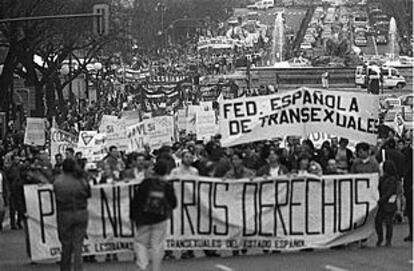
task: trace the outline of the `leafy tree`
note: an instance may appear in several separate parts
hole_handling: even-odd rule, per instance
[[[64,19],[42,20],[4,23],[0,25],[0,30],[6,41],[3,45],[8,49],[4,64],[3,72],[0,76],[0,96],[8,98],[2,100],[1,107],[5,110],[10,99],[9,87],[13,79],[13,73],[17,73],[25,80],[27,84],[35,87],[36,96],[36,111],[34,115],[43,116],[45,109],[43,101],[44,96],[48,102],[49,114],[54,114],[55,100],[54,94],[57,93],[60,109],[63,110],[64,103],[62,89],[81,73],[86,72],[86,65],[90,63],[111,41],[125,38],[125,34],[118,24],[111,23],[110,35],[103,37],[97,37],[92,34],[92,18],[79,18],[75,19]],[[55,0],[3,0],[0,4],[0,18],[8,18],[68,14],[91,13],[93,5],[98,1],[82,0],[69,0],[65,1]],[[77,67],[70,76],[62,80],[59,71],[63,61],[71,57],[77,62]],[[34,63],[34,55],[40,56],[43,60],[43,64]],[[120,7],[111,5],[112,10]]]

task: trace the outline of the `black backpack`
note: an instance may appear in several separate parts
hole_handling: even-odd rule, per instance
[[[143,215],[159,219],[166,219],[170,216],[171,208],[169,205],[167,198],[166,191],[168,183],[165,181],[155,178],[150,180],[148,188],[148,192],[145,199],[143,209]]]

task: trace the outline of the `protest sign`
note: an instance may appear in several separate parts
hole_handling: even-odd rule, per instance
[[[198,111],[196,114],[196,130],[197,140],[210,139],[210,137],[215,135],[218,131],[218,126],[216,123],[216,119],[215,112],[213,111]]]
[[[66,149],[70,147],[71,148],[76,149],[77,145],[78,138],[74,135],[65,131],[55,128],[51,128],[50,141],[51,145],[51,149],[50,156],[52,165],[53,164],[55,164],[55,155],[59,153],[63,155],[65,154]]]
[[[315,133],[311,133],[308,137],[313,143],[315,148],[320,149],[322,146],[323,142],[328,141],[332,144],[332,141],[338,142],[340,141],[340,137],[322,132],[317,132]],[[354,140],[349,140],[347,147],[348,148],[352,151],[355,151],[356,144],[359,142]]]
[[[189,133],[196,133],[196,113],[200,111],[203,111],[203,107],[198,105],[189,105],[187,111],[187,119],[186,132]]]
[[[156,117],[145,120],[137,124],[127,127],[128,149],[129,152],[138,151],[144,150],[144,145],[148,144],[151,149],[155,149],[159,148],[164,145],[172,145],[174,138],[174,121],[172,116],[159,116],[161,117]]]
[[[43,146],[45,143],[45,119],[41,118],[34,118],[28,117],[25,131],[24,140],[24,144],[31,145]]]
[[[104,115],[101,120],[101,123],[99,127],[99,133],[105,133],[105,146],[108,150],[112,146],[116,146],[119,151],[128,151],[128,139],[126,133],[126,125],[133,122],[126,117],[121,119],[116,116],[108,115]],[[134,120],[135,124],[138,120]]]
[[[178,109],[177,116],[177,128],[180,130],[186,130],[187,126],[187,114],[186,109]]]
[[[350,93],[313,89],[302,88],[278,94],[229,100],[222,99],[220,103],[220,133],[223,137],[222,144],[225,147],[262,140],[275,137],[282,137],[290,135],[296,135],[305,137],[310,133],[323,131],[324,132],[353,140],[376,144],[378,121],[378,97],[374,95],[358,93]]]
[[[96,131],[81,131],[79,134],[78,145],[76,151],[82,152],[83,157],[88,159],[88,162],[98,162],[102,160],[108,153],[107,148],[105,142],[105,134],[100,134]]]
[[[171,180],[178,198],[178,206],[173,212],[165,244],[165,249],[176,250],[201,249],[225,249],[229,250],[246,248],[275,249],[284,251],[311,248],[327,248],[367,238],[374,232],[374,218],[378,197],[378,174],[336,175],[319,176],[307,174],[263,179],[222,181],[224,179],[181,176],[181,180]],[[92,187],[92,195],[88,205],[89,220],[86,238],[84,242],[83,253],[87,255],[114,253],[133,249],[133,240],[135,231],[129,218],[129,208],[137,183],[128,183],[110,185],[101,185]],[[28,232],[32,261],[59,258],[61,251],[61,246],[57,236],[56,207],[52,185],[26,185],[25,190],[28,219]]]
[[[103,115],[102,117],[98,131],[101,133],[114,133],[122,129],[123,129],[120,119],[116,116],[108,115]]]
[[[140,116],[138,111],[133,110],[129,110],[127,111],[123,111],[122,114],[121,119],[121,123],[125,128],[132,125],[137,123],[140,122]]]
[[[204,111],[213,111],[213,102],[211,101],[200,101],[200,107],[202,107]]]
[[[145,121],[151,125],[156,129],[152,130],[149,130],[147,137],[148,142],[151,148],[151,149],[155,149],[159,148],[164,145],[172,145],[174,141],[174,120],[172,116],[162,116],[156,117]]]

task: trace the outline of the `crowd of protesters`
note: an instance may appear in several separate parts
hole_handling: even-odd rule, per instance
[[[405,195],[406,203],[395,201],[402,206],[396,206],[394,212],[405,210],[411,225],[412,217],[412,133],[406,133],[403,138],[396,138],[395,133],[390,132],[388,137],[378,141],[378,146],[373,146],[362,142],[355,145],[355,151],[351,151],[348,146],[349,142],[344,138],[323,142],[320,148],[316,148],[311,140],[307,139],[303,140],[297,137],[290,137],[284,142],[277,139],[242,145],[231,148],[223,148],[220,144],[221,135],[214,136],[208,143],[195,140],[195,136],[182,134],[179,141],[170,146],[164,146],[157,150],[151,150],[148,146],[144,152],[127,154],[119,152],[115,146],[111,147],[106,158],[96,165],[88,162],[80,152],[76,153],[73,149],[67,149],[65,154],[56,154],[56,164],[52,167],[46,152],[40,149],[29,147],[14,149],[3,156],[2,163],[0,168],[3,184],[2,193],[4,201],[4,205],[9,207],[11,229],[22,228],[25,210],[23,188],[24,184],[53,183],[56,177],[61,173],[64,159],[70,158],[75,159],[83,170],[92,185],[119,182],[132,179],[141,180],[153,174],[153,165],[160,160],[167,161],[169,173],[173,175],[188,174],[223,178],[227,180],[245,178],[252,178],[256,176],[277,176],[281,175],[307,173],[319,175],[325,174],[380,173],[380,163],[386,162],[381,173],[385,176],[393,175],[391,180],[396,180],[395,184],[390,185],[390,178],[386,178],[387,185],[380,184],[379,190],[381,196],[380,203],[387,202],[390,195],[386,189],[397,189],[397,193],[393,194]],[[382,217],[378,218],[377,225],[378,234],[382,234],[378,225],[384,221],[389,225],[389,218],[381,213]],[[412,240],[411,226],[407,240]],[[190,257],[185,252],[184,257]],[[387,240],[388,245],[392,240]],[[388,233],[387,238],[392,235]]]

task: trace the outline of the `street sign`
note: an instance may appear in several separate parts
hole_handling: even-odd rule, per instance
[[[93,21],[93,32],[95,35],[102,36],[107,35],[109,32],[109,6],[106,4],[97,4],[93,6],[93,14],[96,16]]]

